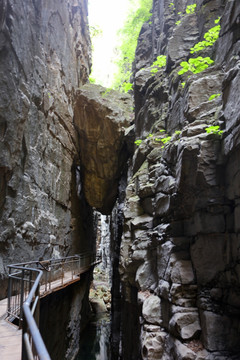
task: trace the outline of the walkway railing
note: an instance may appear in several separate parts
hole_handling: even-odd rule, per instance
[[[58,259],[53,259],[42,261],[36,261],[10,265],[9,266],[8,307],[7,312],[9,321],[17,322],[18,326],[23,329],[22,352],[22,359],[28,359],[51,360],[41,336],[38,328],[39,324],[39,298],[53,291],[52,287],[55,281],[55,287],[60,288],[65,284],[73,282],[78,280],[80,274],[86,271],[101,260],[92,253],[87,252],[82,254]]]

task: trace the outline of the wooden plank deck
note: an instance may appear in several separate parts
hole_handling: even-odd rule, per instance
[[[6,316],[7,306],[7,298],[0,301],[0,360],[21,360],[21,343],[22,331],[20,330],[14,325],[5,320]],[[49,285],[47,291],[44,284],[40,288],[40,296],[41,298],[46,296],[53,292],[57,291],[67,286],[80,280],[80,274],[72,276],[71,272],[66,272],[63,279],[58,279],[52,282],[51,282],[50,290]]]
[[[20,330],[14,325],[8,322],[4,319],[6,316],[7,303],[7,299],[4,299],[0,301],[0,356],[1,360],[21,360],[21,343],[22,331]]]

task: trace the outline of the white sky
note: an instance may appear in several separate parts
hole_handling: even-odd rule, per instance
[[[113,75],[116,69],[116,68],[113,62],[114,56],[114,50],[117,46],[117,32],[123,25],[129,5],[129,0],[89,0],[89,22],[90,26],[99,26],[103,33],[102,36],[98,36],[93,39],[93,64],[91,76],[99,83],[107,87],[111,87],[111,83],[113,79]]]

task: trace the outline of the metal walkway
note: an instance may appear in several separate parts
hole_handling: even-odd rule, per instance
[[[44,344],[38,329],[39,319],[39,311],[40,299],[71,284],[80,280],[80,274],[84,273],[101,261],[99,256],[88,252],[81,254],[59,259],[52,259],[44,261],[37,261],[19,264],[9,265],[9,277],[8,298],[0,301],[0,348],[1,360],[50,360],[50,357]]]

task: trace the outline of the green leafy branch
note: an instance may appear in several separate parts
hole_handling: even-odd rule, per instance
[[[160,68],[167,66],[166,65],[166,56],[164,55],[160,55],[159,57],[158,55],[156,62],[155,60],[151,66],[151,73],[155,74],[159,69]]]
[[[154,140],[158,142],[162,142],[163,146],[160,148],[164,148],[165,145],[170,141],[172,137],[171,136],[167,136],[163,138],[155,138]]]
[[[181,75],[187,72],[191,72],[195,74],[199,73],[205,70],[209,65],[213,65],[214,61],[209,57],[202,57],[200,56],[196,58],[191,58],[187,61],[184,61],[180,63],[180,64],[182,68],[177,74]],[[204,35],[204,40],[196,44],[190,49],[190,53],[195,53],[206,48],[211,46],[215,43],[219,36],[219,33],[221,28],[219,24],[220,18],[219,18],[215,20],[215,24],[218,24],[207,31]],[[185,84],[183,81],[182,86],[184,89]]]
[[[200,73],[201,72],[207,68],[209,68],[207,67],[215,62],[209,57],[206,57],[204,58],[200,56],[196,58],[190,58],[188,61],[184,61],[180,63],[180,64],[182,68],[178,73],[180,75],[181,75],[187,72],[191,72],[194,74]]]
[[[118,34],[120,42],[120,46],[118,48],[118,54],[116,62],[118,70],[114,77],[114,81],[113,86],[116,89],[124,90],[122,86],[123,82],[129,83],[131,76],[132,63],[135,57],[135,52],[138,40],[138,37],[143,24],[147,21],[149,21],[151,16],[152,0],[139,0],[137,9],[133,2],[128,13],[127,18],[122,28]]]
[[[223,130],[220,130],[220,129],[219,125],[215,126],[207,126],[209,127],[205,128],[205,131],[209,134],[216,134],[220,136],[223,134]]]
[[[217,94],[213,94],[209,97],[208,101],[212,101],[213,99],[217,98],[222,94],[218,93]]]
[[[208,30],[204,35],[204,39],[206,40],[201,41],[196,44],[190,49],[190,53],[192,54],[198,52],[207,48],[208,47],[213,46],[213,45],[219,37],[220,29],[221,31],[221,27],[220,25],[216,25]],[[220,20],[220,18],[219,17],[216,21],[215,19],[215,23],[218,24]]]
[[[122,84],[122,88],[123,92],[127,93],[128,92],[133,89],[133,84],[129,82],[126,82],[126,81]]]
[[[191,5],[189,5],[187,6],[186,11],[187,14],[191,14],[195,13],[195,11],[197,4],[195,3]]]
[[[139,139],[137,139],[137,141],[136,139],[134,143],[138,146],[140,146],[140,144],[141,144],[143,140]]]
[[[153,137],[155,136],[151,133],[148,134],[146,138],[147,139],[141,140],[143,139],[136,139],[134,143],[138,146],[140,146],[144,140],[151,138],[153,138],[153,142],[158,143],[162,143],[161,149],[163,149],[165,145],[171,141],[172,140],[172,136],[170,136],[167,134],[163,134],[165,131],[166,130],[162,129],[158,132],[166,136],[160,137]],[[177,136],[179,138],[182,132],[181,130],[176,130],[175,133]]]
[[[189,5],[187,6],[185,12],[186,13],[178,12],[178,15],[180,15],[181,19],[175,22],[177,23],[174,24],[179,25],[182,21],[183,17],[187,14],[191,14],[195,13],[195,11],[197,4],[195,3],[191,5]]]

